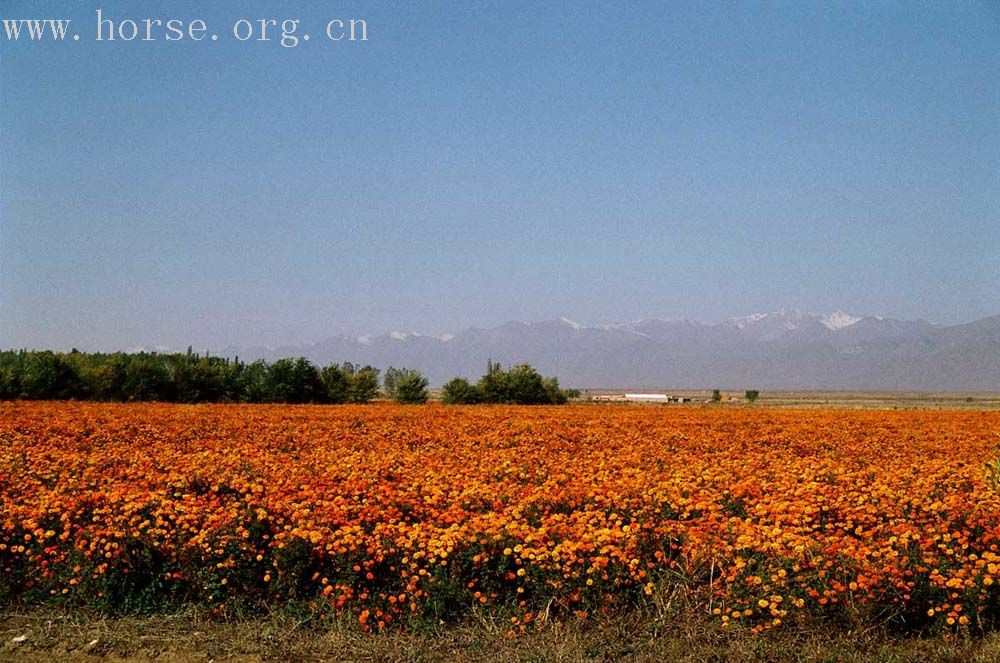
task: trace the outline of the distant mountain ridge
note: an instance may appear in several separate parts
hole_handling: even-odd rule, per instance
[[[528,361],[545,374],[558,375],[564,385],[582,387],[822,389],[957,391],[1000,391],[1000,315],[950,326],[873,316],[856,316],[840,311],[825,315],[789,310],[732,318],[718,323],[650,319],[593,326],[582,325],[566,318],[530,323],[512,321],[491,329],[472,328],[457,334],[431,336],[410,332],[396,332],[375,336],[338,336],[305,346],[227,348],[220,353],[245,359],[271,359],[302,355],[319,364],[348,361],[381,367],[402,366],[420,369],[437,386],[454,376],[479,377],[488,359],[511,364]]]

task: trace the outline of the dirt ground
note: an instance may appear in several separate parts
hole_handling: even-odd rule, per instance
[[[965,636],[932,635],[898,640],[874,631],[832,630],[826,626],[776,632],[758,637],[740,629],[726,630],[699,617],[679,615],[634,615],[591,621],[510,638],[505,635],[505,625],[483,620],[430,630],[401,630],[379,635],[363,634],[350,623],[311,624],[282,615],[240,620],[215,621],[198,612],[114,620],[80,614],[27,611],[0,616],[0,661],[39,663],[51,661],[88,662],[126,661],[172,663],[184,661],[246,663],[265,661],[411,661],[416,662],[473,661],[637,661],[1000,661],[1000,635],[972,638]]]

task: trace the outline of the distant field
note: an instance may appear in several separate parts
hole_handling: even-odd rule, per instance
[[[713,638],[747,655],[760,649],[749,638],[764,638],[776,652],[801,634],[856,629],[894,639],[920,634],[955,640],[994,632],[1000,625],[1000,469],[1000,411],[787,409],[773,407],[517,406],[277,406],[56,403],[0,403],[0,591],[8,607],[7,634],[35,633],[11,645],[15,653],[53,646],[60,627],[30,628],[31,620],[62,613],[81,634],[95,628],[82,616],[192,615],[216,623],[259,618],[266,629],[297,629],[291,624],[336,624],[343,647],[363,647],[349,633],[384,632],[371,646],[429,646],[478,628],[486,640],[520,636],[533,643],[552,628],[586,643],[603,629],[618,629],[625,641],[654,627],[689,648],[691,638]],[[152,622],[123,621],[122,629],[153,629]],[[459,629],[428,640],[426,633],[450,624]]]
[[[948,392],[937,393],[922,392],[769,391],[762,390],[754,406],[791,407],[872,408],[898,408],[996,409],[1000,408],[1000,392],[972,392],[968,393]],[[601,395],[631,393],[663,393],[692,399],[690,404],[703,404],[711,398],[711,390],[674,390],[665,389],[587,389],[582,391],[583,398]],[[723,391],[723,405],[746,405],[742,391]]]

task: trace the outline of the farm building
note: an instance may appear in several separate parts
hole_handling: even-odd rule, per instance
[[[657,394],[637,393],[627,394],[625,396],[625,400],[639,402],[670,402],[671,397],[666,394]]]
[[[602,402],[623,402],[646,403],[683,403],[690,402],[691,398],[659,393],[625,393],[623,394],[598,394],[593,396],[590,400]]]

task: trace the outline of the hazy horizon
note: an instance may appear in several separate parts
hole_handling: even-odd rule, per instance
[[[85,37],[67,43],[0,41],[0,346],[67,349],[184,348],[309,344],[329,337],[406,330],[435,334],[564,316],[587,325],[651,318],[687,318],[708,322],[781,308],[961,324],[1000,313],[1000,87],[1000,7],[996,3],[827,5],[790,3],[753,7],[645,2],[619,7],[591,1],[566,9],[529,2],[439,4],[433,8],[352,2],[332,7],[273,2],[246,8],[116,1],[99,3],[104,17],[203,19],[211,27],[261,17],[298,18],[314,38],[288,50],[275,42],[237,42],[223,32],[218,42],[94,42],[94,4],[5,2],[2,17],[66,17]],[[344,16],[366,20],[368,42],[324,42],[315,27]]]
[[[747,312],[715,319],[703,319],[675,316],[649,316],[624,320],[601,319],[597,320],[580,320],[561,315],[553,315],[535,319],[509,319],[490,324],[472,323],[453,328],[429,331],[425,329],[390,327],[357,331],[331,331],[322,336],[300,341],[280,340],[274,343],[258,342],[211,345],[186,342],[175,345],[157,342],[144,343],[127,346],[74,344],[59,346],[0,346],[0,350],[15,349],[67,351],[74,349],[87,352],[138,352],[143,351],[182,352],[191,347],[193,351],[214,353],[259,348],[274,350],[281,348],[305,348],[335,339],[349,339],[353,341],[390,337],[398,335],[433,338],[447,341],[452,337],[476,330],[492,331],[511,324],[531,326],[553,323],[562,323],[578,329],[611,330],[645,322],[687,322],[707,327],[724,326],[744,319],[748,321],[757,316],[770,316],[788,314],[827,318],[843,314],[857,320],[872,318],[892,321],[929,323],[932,328],[945,329],[999,317],[1000,312],[974,319],[946,323],[922,318],[898,318],[873,312],[857,313],[840,308],[830,311],[810,311],[783,307],[772,311]]]

